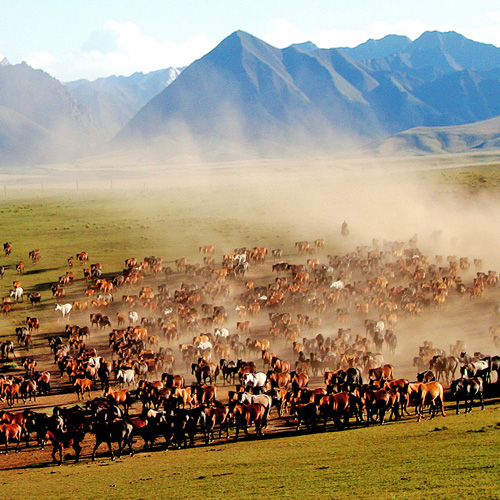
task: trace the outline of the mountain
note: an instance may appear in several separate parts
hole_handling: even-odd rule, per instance
[[[112,76],[105,78],[101,78],[91,82],[87,80],[81,80],[65,83],[79,102],[85,105],[91,112],[97,124],[111,135],[115,135],[146,103],[163,90],[179,75],[181,70],[174,67],[146,73],[138,72],[128,77],[122,76]]]
[[[468,124],[483,123],[500,115],[500,48],[472,41],[455,32],[426,32],[413,41],[401,36],[389,35],[379,40],[370,40],[354,48],[321,49],[309,42],[278,49],[243,31],[235,31],[214,49],[179,73],[172,68],[146,74],[136,73],[129,77],[113,76],[91,82],[84,80],[62,84],[42,71],[36,71],[26,65],[0,65],[0,161],[46,161],[89,153],[116,134],[106,145],[106,150],[119,147],[125,155],[130,148],[138,148],[140,154],[148,151],[162,159],[173,156],[214,161],[236,158],[329,154],[366,144],[376,144],[379,151],[406,149],[415,152],[445,151],[473,147],[491,148],[500,145],[500,136],[479,132]],[[499,124],[494,119],[487,127],[493,130]]]
[[[393,35],[388,35],[378,40],[371,39],[353,48],[341,47],[339,49],[356,61],[361,61],[387,57],[397,53],[403,52],[411,44],[411,40],[407,36]]]
[[[128,144],[132,141],[153,140],[161,136],[179,145],[179,137],[195,138],[198,144],[208,141],[239,142],[265,155],[275,150],[279,152],[291,144],[304,148],[310,147],[331,148],[355,142],[362,136],[374,137],[381,132],[380,125],[362,91],[376,86],[377,82],[353,61],[336,49],[305,51],[293,46],[280,50],[242,31],[237,31],[224,40],[212,51],[185,69],[173,83],[141,109],[119,134],[116,140]]]
[[[163,149],[173,152],[183,146],[201,151],[214,148],[214,144],[240,143],[258,154],[269,154],[274,150],[281,154],[289,148],[296,152],[332,151],[416,127],[457,125],[488,119],[500,114],[500,49],[469,40],[453,32],[446,33],[428,32],[412,42],[405,37],[387,36],[380,40],[371,40],[351,50],[339,49],[319,49],[312,44],[295,44],[280,50],[245,32],[237,31],[221,42],[216,48],[186,69],[173,83],[141,109],[117,136],[117,143],[163,143]],[[355,60],[351,55],[357,58],[376,56],[369,60]]]
[[[486,150],[500,149],[500,116],[491,119],[464,125],[445,127],[418,127],[407,130],[371,144],[364,149],[370,156],[374,153],[386,156],[416,155],[429,154],[458,153]]]
[[[10,65],[10,64],[6,57],[0,55],[0,66],[5,66]]]
[[[309,41],[307,42],[292,44],[290,47],[298,49],[307,52],[311,52],[319,49],[318,48],[314,43],[313,43]]]
[[[14,161],[19,160],[33,162],[73,157],[90,152],[97,143],[99,132],[89,113],[60,82],[41,70],[35,70],[24,64],[0,66],[0,161]]]
[[[473,41],[455,32],[441,32],[433,31],[424,33],[401,52],[408,55],[408,63],[415,69],[431,66],[445,72],[459,71],[467,69],[474,71],[485,71],[500,67],[500,49],[492,45]]]

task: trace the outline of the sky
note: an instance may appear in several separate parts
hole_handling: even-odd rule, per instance
[[[186,66],[207,53],[234,31],[241,29],[279,48],[310,40],[321,48],[355,46],[371,38],[377,39],[389,34],[406,35],[413,40],[428,30],[455,31],[473,40],[500,46],[500,2],[494,0],[273,0],[0,0],[0,61],[4,55],[12,65],[24,61],[35,68],[44,70],[54,77],[64,82],[85,78],[91,80],[116,74],[128,76],[137,71],[148,72],[159,69]]]

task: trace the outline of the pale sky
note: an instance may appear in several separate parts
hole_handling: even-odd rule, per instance
[[[388,34],[402,34],[414,39],[427,30],[454,31],[474,40],[500,46],[500,1],[491,0],[245,0],[0,0],[0,60],[4,55],[12,65],[25,61],[33,67],[42,69],[62,81],[86,78],[91,80],[114,74],[127,76],[137,71],[147,72],[172,66],[185,66],[204,55],[234,31],[241,29],[279,48],[309,40],[322,48],[357,45],[371,38],[380,38]]]

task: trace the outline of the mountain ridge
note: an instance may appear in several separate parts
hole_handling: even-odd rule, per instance
[[[290,152],[301,155],[328,154],[397,136],[398,144],[408,144],[412,151],[429,149],[424,127],[431,127],[434,144],[430,149],[447,149],[451,135],[433,132],[436,127],[458,126],[490,119],[500,114],[500,48],[471,40],[455,32],[425,32],[415,40],[396,35],[388,35],[379,40],[370,40],[353,48],[319,48],[310,42],[294,44],[281,50],[240,29],[224,38],[213,50],[183,69],[169,68],[145,74],[137,72],[128,77],[113,76],[92,81],[80,80],[63,84],[41,70],[35,70],[25,64],[0,66],[0,161],[26,161],[49,161],[52,153],[54,158],[65,158],[64,143],[68,159],[104,149],[135,147],[152,148],[166,158],[188,152],[201,159],[228,158],[232,155],[276,157]],[[475,139],[464,140],[467,130],[460,132],[460,144],[476,144]],[[492,147],[499,142],[488,136],[484,147]],[[411,130],[412,141],[399,137],[405,130]]]

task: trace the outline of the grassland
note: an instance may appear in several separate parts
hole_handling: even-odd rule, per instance
[[[198,246],[214,243],[220,256],[236,247],[261,245],[293,251],[295,241],[323,237],[327,240],[326,253],[338,254],[350,249],[352,245],[369,243],[373,237],[386,237],[385,226],[377,221],[392,217],[390,196],[379,206],[367,193],[387,185],[387,177],[378,175],[360,184],[357,176],[333,175],[326,167],[307,171],[301,167],[287,173],[277,166],[265,175],[261,169],[241,168],[176,173],[158,180],[156,189],[137,180],[137,188],[58,189],[10,188],[0,201],[1,243],[11,241],[15,247],[11,256],[0,256],[0,264],[6,266],[5,278],[0,284],[0,293],[5,297],[17,277],[14,268],[19,259],[28,263],[22,281],[25,291],[41,291],[43,308],[37,311],[45,329],[35,340],[34,356],[47,352],[45,336],[62,329],[55,316],[49,286],[69,269],[65,259],[85,249],[92,263],[101,262],[106,274],[119,274],[127,257],[163,256],[166,266],[183,255],[191,262],[199,261]],[[491,499],[500,497],[499,451],[500,439],[500,406],[496,400],[483,413],[475,409],[471,415],[450,415],[417,423],[412,419],[386,425],[336,432],[268,434],[265,438],[177,451],[143,453],[112,462],[103,458],[91,464],[86,456],[79,465],[51,466],[49,450],[42,465],[9,469],[9,457],[1,456],[0,489],[4,498],[14,499],[195,498],[202,496],[231,498],[346,498]],[[460,169],[416,171],[411,175],[391,173],[390,194],[415,179],[452,190],[481,185],[480,175],[493,187],[497,177],[493,167],[464,166]],[[0,318],[0,341],[13,337],[14,326],[24,324],[25,316],[33,313],[26,304],[16,306],[10,318]],[[388,237],[414,235],[413,220],[406,219],[386,233]],[[348,245],[339,234],[340,224],[345,217],[351,225],[352,239]],[[28,251],[39,247],[43,259],[37,263],[28,262]],[[79,280],[70,291],[69,300],[77,297],[86,285]],[[397,212],[393,218],[404,218],[409,212]],[[80,268],[75,266],[76,277],[81,281]]]
[[[90,499],[197,498],[201,496],[248,499],[257,497],[270,499],[287,498],[344,499],[351,498],[410,499],[498,499],[500,488],[498,449],[500,438],[500,408],[497,403],[483,412],[475,411],[469,415],[451,415],[416,424],[415,420],[336,432],[300,433],[291,432],[284,437],[267,436],[262,439],[175,451],[145,453],[111,462],[107,459],[73,465],[33,467],[23,470],[1,471],[2,492],[11,500],[34,498],[40,500],[86,498]]]

